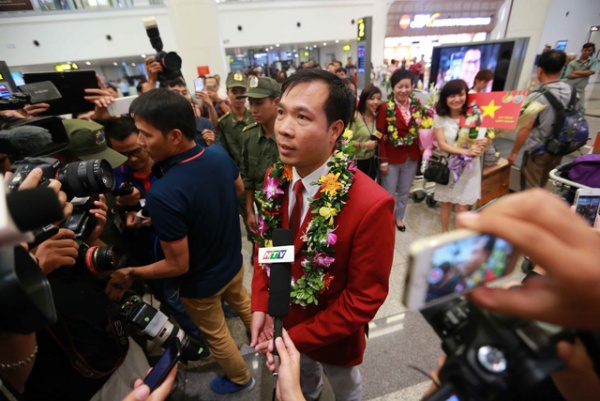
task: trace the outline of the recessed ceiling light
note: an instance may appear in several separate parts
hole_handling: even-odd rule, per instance
[[[147,56],[145,54],[141,54],[141,57],[144,58]]]
[[[279,47],[280,45],[281,44],[276,44],[276,47]]]
[[[339,43],[339,40],[336,40],[335,43]]]
[[[84,63],[89,66],[90,64],[91,66],[91,62],[87,61]]]
[[[113,62],[114,67],[115,66],[118,66],[118,63],[117,62]]]
[[[325,42],[324,41],[323,46],[327,46],[327,42]]]

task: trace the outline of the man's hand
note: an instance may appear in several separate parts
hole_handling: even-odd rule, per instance
[[[215,141],[215,134],[212,130],[206,129],[205,128],[202,132],[202,136],[205,141],[209,147],[210,146],[213,145]]]
[[[120,196],[116,196],[116,201],[117,205],[122,206],[136,206],[139,202],[141,198],[141,192],[137,189],[139,188],[134,187],[132,193],[128,195]]]
[[[149,56],[145,58],[145,65],[147,73],[147,78],[149,83],[155,84],[157,82],[159,73],[163,72],[163,69],[160,63],[155,60],[153,56]],[[149,89],[153,89],[153,87]]]
[[[200,99],[208,105],[211,106],[213,106],[213,102],[210,95],[205,91],[196,91],[195,94],[198,99]]]
[[[116,270],[112,273],[109,282],[105,288],[105,292],[111,300],[119,302],[127,289],[128,290],[132,284],[134,280],[132,273],[134,268],[124,268]]]
[[[387,164],[385,165],[380,165],[380,171],[382,175],[387,175],[389,172],[389,165]]]
[[[600,270],[597,265],[600,255],[600,235],[581,218],[572,216],[568,205],[545,190],[534,189],[503,197],[479,213],[464,213],[457,216],[457,226],[491,234],[505,239],[521,250],[546,272],[546,276],[534,277],[526,281],[519,290],[496,289],[481,287],[474,289],[468,297],[477,305],[498,313],[516,316],[521,318],[541,320],[568,327],[596,330],[600,329]]]
[[[274,327],[274,322],[272,317],[263,312],[252,312],[251,333],[251,338],[250,347],[254,347],[259,352],[266,354],[267,350],[267,346],[266,342],[272,338]],[[260,348],[260,352],[257,348]]]
[[[597,400],[600,393],[600,381],[594,370],[594,365],[587,353],[586,349],[578,339],[574,344],[564,341],[557,343],[557,349],[559,357],[565,361],[565,367],[560,370],[553,373],[552,378],[561,395],[568,401],[590,401]]]
[[[112,96],[98,75],[96,76],[99,88],[87,88],[84,90],[86,94],[84,97],[84,99],[94,103],[95,107],[94,114],[94,119],[101,120],[108,120],[112,118],[108,112],[107,108],[114,100]]]
[[[507,157],[507,162],[508,160],[509,165],[514,165],[518,155],[518,152],[511,152]]]
[[[252,209],[252,213],[251,213],[247,211],[246,223],[248,228],[252,234],[258,234],[258,229],[257,220],[253,210]]]
[[[24,105],[26,106],[22,109],[26,116],[29,117],[34,117],[46,111],[51,107],[48,103],[38,103],[36,104],[32,104]]]
[[[377,141],[373,140],[369,140],[365,142],[364,143],[364,148],[370,151],[373,151],[375,148],[377,144]]]
[[[62,228],[58,232],[58,233],[48,239],[35,248],[34,253],[42,270],[46,275],[50,273],[61,266],[71,266],[75,264],[78,253],[79,246],[75,240],[75,232]]]
[[[107,221],[107,217],[108,207],[106,203],[106,199],[104,195],[100,193],[98,201],[94,201],[94,205],[98,208],[94,209],[90,209],[89,213],[95,217],[97,221],[96,225],[88,237],[86,243],[91,244],[98,239],[102,232],[105,226]]]

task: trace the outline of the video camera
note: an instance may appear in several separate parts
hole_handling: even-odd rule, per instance
[[[480,309],[463,297],[456,297],[447,302],[424,308],[421,313],[442,341],[442,348],[448,357],[439,372],[440,386],[437,391],[424,400],[429,401],[439,401],[496,400],[513,399],[517,396],[529,391],[550,377],[551,373],[563,367],[564,363],[557,355],[556,343],[561,340],[574,340],[574,334],[550,324],[520,319],[492,313]]]
[[[162,82],[174,79],[181,76],[182,58],[175,52],[163,52],[163,45],[158,28],[156,20],[153,16],[149,18],[144,18],[143,22],[152,47],[156,50],[157,54],[155,55],[154,60],[162,65],[163,71],[158,74],[158,80]]]
[[[176,338],[180,339],[182,349],[181,358],[184,362],[197,360],[208,357],[210,353],[208,346],[202,339],[190,334],[175,326],[170,322],[165,314],[146,303],[142,301],[139,296],[135,295],[125,300],[122,304],[121,309],[122,314],[126,320],[130,323],[147,338],[157,342],[162,348],[167,349],[170,343]]]

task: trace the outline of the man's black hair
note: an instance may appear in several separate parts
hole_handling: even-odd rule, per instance
[[[347,75],[348,75],[348,74],[347,70],[343,67],[340,67],[335,70],[336,75],[338,73],[344,72],[343,73]]]
[[[592,55],[594,54],[596,50],[595,43],[591,42],[587,42],[582,46],[582,50],[589,48],[592,48]]]
[[[566,62],[566,53],[562,51],[558,50],[549,50],[541,54],[538,61],[538,66],[543,70],[545,74],[550,75],[555,75],[560,73]]]
[[[111,145],[111,140],[113,139],[118,141],[122,141],[129,137],[130,135],[139,133],[132,118],[128,116],[123,116],[118,119],[112,119],[106,122],[104,126],[105,130],[105,134],[109,145]]]
[[[303,69],[298,71],[287,79],[282,86],[282,95],[300,84],[316,82],[322,82],[327,85],[329,94],[323,106],[327,118],[328,126],[338,120],[342,120],[345,129],[354,113],[355,101],[355,97],[350,88],[345,84],[343,80],[334,74],[324,70],[308,69]]]
[[[444,85],[440,92],[439,100],[436,106],[436,113],[441,116],[450,116],[450,109],[447,104],[448,97],[455,94],[459,94],[464,91],[465,95],[467,95],[469,89],[466,82],[460,79],[456,79],[448,82]],[[462,108],[462,114],[465,115],[468,107],[468,102],[465,96],[465,101]]]
[[[380,94],[381,96],[381,91],[377,86],[373,85],[368,85],[362,90],[357,108],[357,111],[361,113],[365,113],[366,107],[366,103],[372,96],[376,94]]]
[[[133,101],[130,107],[130,114],[135,118],[139,118],[161,131],[164,136],[174,129],[179,129],[187,139],[194,140],[196,133],[196,120],[192,106],[186,98],[175,92],[162,88],[158,88],[149,91],[141,95]]]
[[[187,87],[186,86],[185,82],[182,77],[177,77],[177,78],[170,80],[166,82],[166,87],[169,88],[179,86]]]

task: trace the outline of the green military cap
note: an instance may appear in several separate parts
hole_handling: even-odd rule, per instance
[[[281,93],[279,85],[274,79],[266,77],[252,77],[249,81],[249,89],[245,94],[237,96],[237,98],[247,97],[252,98],[259,99],[269,97],[279,97]]]
[[[246,80],[242,72],[238,71],[239,72],[232,72],[228,74],[226,81],[226,88],[241,87],[247,89]]]
[[[68,148],[71,152],[81,160],[104,159],[108,161],[113,169],[123,164],[128,158],[110,148],[107,145],[103,126],[94,122],[77,119],[62,120],[70,141]]]

